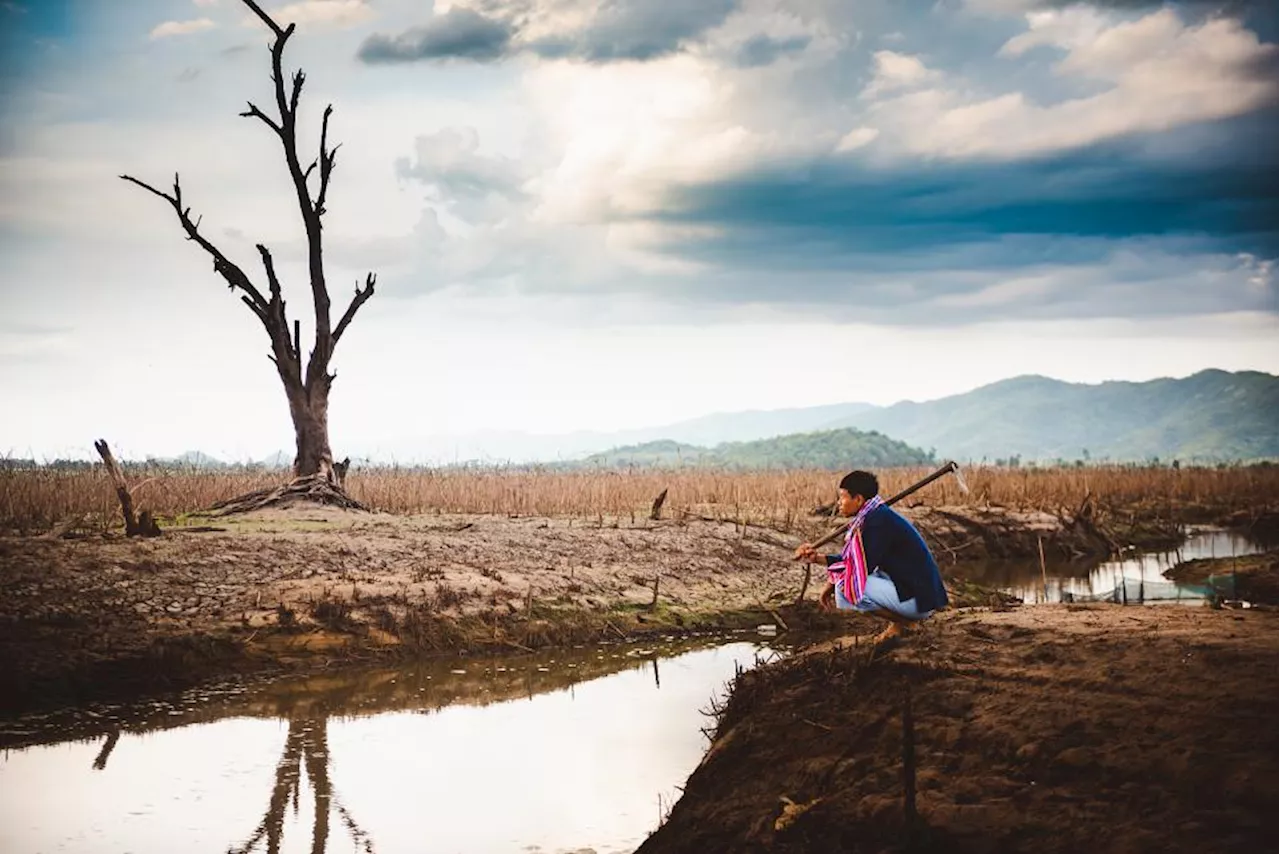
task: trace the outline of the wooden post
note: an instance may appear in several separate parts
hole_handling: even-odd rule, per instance
[[[120,502],[127,536],[158,536],[162,533],[149,511],[143,511],[140,518],[135,515],[133,499],[118,463],[115,460],[106,441],[99,439],[93,443],[102,458],[106,469],[114,484],[117,496]]]
[[[907,837],[908,849],[914,846],[917,821],[916,802],[916,766],[914,744],[914,726],[911,697],[911,690],[909,682],[904,693],[902,719],[902,748],[904,803],[904,817]]]
[[[1048,603],[1048,593],[1047,576],[1042,537],[1038,535],[1037,539],[1038,545],[1040,565],[1042,576],[1044,601]]]

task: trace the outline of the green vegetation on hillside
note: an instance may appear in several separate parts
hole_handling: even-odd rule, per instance
[[[1094,385],[1069,383],[1038,376],[1022,376],[988,385],[970,392],[923,403],[906,402],[842,419],[837,425],[880,430],[915,445],[933,447],[948,458],[994,461],[998,459],[1112,461],[1177,460],[1202,463],[1277,459],[1280,438],[1277,417],[1280,383],[1274,374],[1209,370],[1181,379],[1159,379],[1146,382],[1107,382]]]
[[[616,448],[587,457],[571,466],[614,468],[639,467],[694,467],[736,469],[817,469],[846,470],[857,467],[876,468],[932,464],[934,455],[873,431],[865,432],[852,427],[818,432],[786,435],[762,440],[723,443],[710,448],[664,440]]]

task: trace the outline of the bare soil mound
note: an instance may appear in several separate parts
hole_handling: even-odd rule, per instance
[[[1277,799],[1277,621],[1275,611],[1094,605],[1024,608],[1003,612],[963,612],[943,615],[908,644],[869,662],[867,643],[831,645],[739,675],[711,746],[666,822],[636,854],[687,852],[888,852],[908,849],[963,852],[1198,852],[1275,851],[1274,805]],[[916,822],[905,819],[904,768],[913,768]],[[904,709],[909,694],[912,724],[904,728]]]

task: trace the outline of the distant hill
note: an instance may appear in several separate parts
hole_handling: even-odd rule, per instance
[[[712,467],[730,469],[822,469],[845,470],[859,466],[882,467],[931,464],[935,460],[931,454],[880,434],[849,428],[794,434],[756,441],[722,443],[711,448],[665,440],[621,447],[591,455],[575,463],[563,464],[570,468],[585,467],[617,468],[636,467]]]
[[[911,444],[934,448],[944,457],[971,460],[989,459],[1146,461],[1154,458],[1192,462],[1276,459],[1280,454],[1280,431],[1278,425],[1280,378],[1267,372],[1206,370],[1182,379],[1074,384],[1038,376],[1022,376],[994,383],[966,393],[921,403],[904,402],[838,419],[829,426],[879,430]]]

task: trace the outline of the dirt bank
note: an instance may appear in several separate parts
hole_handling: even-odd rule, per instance
[[[320,667],[332,661],[490,648],[523,649],[672,628],[686,630],[779,621],[798,627],[821,627],[829,618],[812,608],[790,608],[804,585],[804,569],[788,559],[796,543],[829,530],[832,520],[816,519],[789,533],[698,516],[659,521],[602,518],[592,525],[571,519],[491,516],[403,516],[302,507],[224,518],[192,519],[193,527],[171,527],[159,539],[126,539],[119,535],[0,537],[0,715],[38,704],[74,703],[112,692],[190,685],[209,676],[274,668]],[[1003,508],[916,508],[903,511],[916,521],[946,568],[961,560],[1035,555],[1041,542],[1050,556],[1084,558],[1106,554],[1121,534],[1096,527],[1087,508],[1071,517]],[[956,604],[993,603],[988,591],[957,582]],[[821,581],[816,572],[807,597],[814,598]]]
[[[665,823],[636,853],[898,851],[913,837],[921,850],[965,852],[1202,852],[1274,850],[1277,789],[1277,619],[1274,610],[1066,605],[943,614],[907,645],[869,663],[866,644],[831,644],[739,675],[712,744]],[[914,769],[916,822],[909,838],[904,805],[904,758]],[[904,707],[909,692],[911,726],[904,738]]]
[[[1236,557],[1200,559],[1181,562],[1163,574],[1176,583],[1202,585],[1207,584],[1213,579],[1225,582],[1219,586],[1230,592],[1231,597],[1257,603],[1276,605],[1280,594],[1280,564],[1275,549],[1265,553]]]

